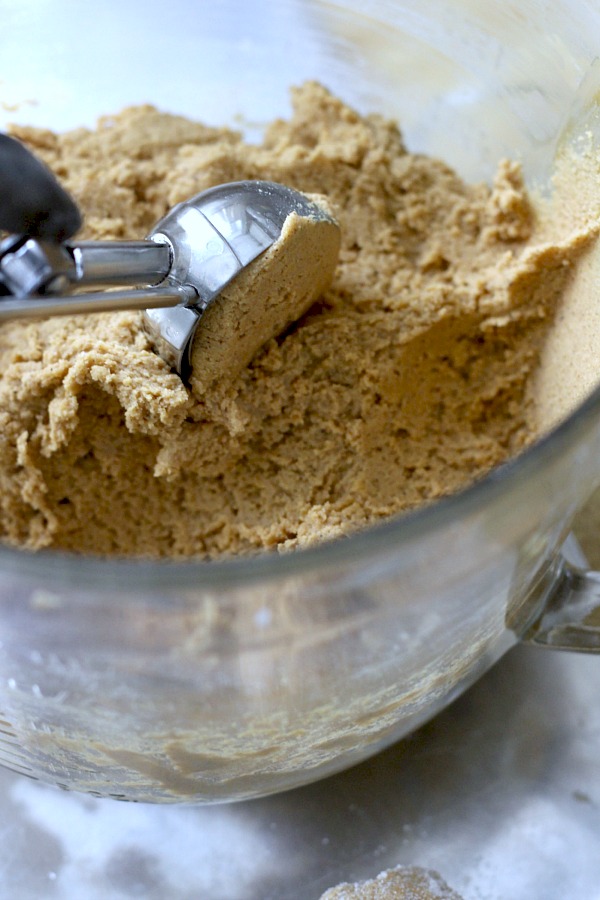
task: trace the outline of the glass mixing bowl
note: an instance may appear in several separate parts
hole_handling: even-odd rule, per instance
[[[14,770],[69,788],[130,800],[209,802],[253,797],[303,784],[356,762],[409,732],[448,703],[520,638],[553,645],[596,647],[600,639],[588,614],[594,610],[597,575],[572,571],[560,551],[574,513],[600,480],[600,391],[595,391],[563,424],[517,459],[460,494],[342,541],[291,554],[206,564],[107,561],[0,549],[0,762]],[[600,10],[595,2],[436,0],[394,2],[291,0],[202,4],[180,1],[83,4],[70,0],[26,4],[1,0],[3,26],[0,83],[3,119],[60,128],[93,124],[95,116],[143,101],[216,124],[244,124],[251,139],[261,123],[288,112],[288,86],[316,77],[361,111],[380,111],[400,119],[410,148],[440,155],[468,178],[490,178],[501,155],[521,156],[528,178],[548,176],[557,139],[574,113],[593,122],[594,54],[600,42]]]

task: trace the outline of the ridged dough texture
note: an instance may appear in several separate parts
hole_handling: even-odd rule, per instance
[[[326,198],[341,226],[341,251],[333,282],[299,319],[265,344],[233,378],[205,377],[198,362],[190,391],[150,348],[137,313],[108,314],[11,324],[0,329],[0,538],[14,545],[117,556],[206,557],[292,549],[343,535],[456,491],[520,451],[537,437],[533,383],[541,349],[576,263],[596,235],[593,227],[563,225],[550,232],[525,190],[519,165],[503,161],[491,186],[466,184],[442,162],[407,152],[397,125],[377,115],[361,116],[314,82],[292,91],[293,111],[290,120],[272,122],[259,146],[246,144],[234,130],[207,127],[144,105],[101,120],[94,131],[78,130],[62,135],[22,127],[15,131],[49,164],[85,211],[85,238],[140,238],[175,204],[217,183],[254,178],[277,181]]]

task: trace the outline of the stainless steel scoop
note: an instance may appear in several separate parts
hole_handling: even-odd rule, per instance
[[[144,240],[124,241],[51,242],[37,236],[11,235],[0,244],[0,320],[131,309],[143,309],[145,327],[158,353],[184,378],[187,374],[191,343],[203,311],[227,284],[280,237],[285,220],[292,213],[335,224],[326,212],[304,195],[284,185],[263,181],[241,181],[212,188],[175,207],[158,223]],[[80,289],[100,286],[122,289],[82,293]]]

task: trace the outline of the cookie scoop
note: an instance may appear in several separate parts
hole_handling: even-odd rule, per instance
[[[153,347],[185,381],[194,369],[201,382],[213,380],[224,370],[231,376],[248,362],[261,345],[298,319],[328,286],[336,266],[340,241],[339,228],[324,198],[307,196],[282,184],[265,181],[242,181],[216,186],[174,207],[142,241],[54,241],[36,233],[9,234],[0,244],[0,320],[133,309],[143,310],[143,322]],[[9,221],[17,221],[14,208]]]

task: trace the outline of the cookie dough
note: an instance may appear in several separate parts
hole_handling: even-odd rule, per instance
[[[190,385],[197,396],[210,396],[211,389],[218,385],[231,385],[268,339],[281,333],[298,319],[329,287],[337,264],[340,245],[340,231],[325,197],[312,196],[312,201],[332,219],[290,214],[284,223],[280,238],[264,253],[227,285],[204,312],[192,346]]]
[[[78,130],[62,135],[22,127],[16,131],[53,169],[85,211],[85,238],[140,237],[176,203],[218,183],[250,178],[273,180],[327,198],[341,226],[342,242],[335,279],[298,321],[267,342],[233,378],[216,379],[216,370],[203,369],[200,343],[190,391],[151,350],[136,313],[109,314],[6,325],[0,331],[0,538],[13,545],[107,555],[207,558],[265,550],[289,550],[350,532],[458,490],[526,447],[541,431],[535,383],[539,360],[575,268],[592,244],[598,231],[593,216],[548,221],[546,206],[527,197],[518,164],[502,161],[492,185],[467,185],[441,161],[408,153],[397,125],[377,115],[360,116],[317,83],[294,89],[292,117],[269,126],[261,145],[246,145],[238,133],[194,123],[144,105],[100,121],[96,131]]]
[[[415,867],[399,866],[382,872],[374,879],[361,882],[341,884],[327,891],[322,895],[321,900],[461,900],[460,896],[448,886],[438,874],[432,871]]]

